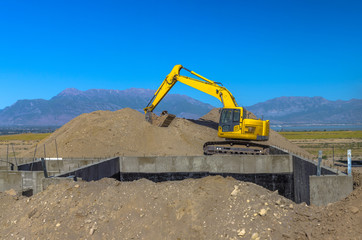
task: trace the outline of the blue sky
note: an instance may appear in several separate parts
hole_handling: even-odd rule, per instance
[[[304,0],[266,1],[186,1],[28,1],[0,1],[0,109],[13,104],[19,99],[51,98],[66,88],[74,87],[83,90],[96,88],[109,89],[145,88],[156,89],[175,64],[180,64],[208,78],[222,83],[233,93],[239,105],[247,106],[279,96],[321,96],[330,100],[362,98],[362,1]],[[178,83],[170,93],[185,94],[216,106],[222,106],[216,99]]]

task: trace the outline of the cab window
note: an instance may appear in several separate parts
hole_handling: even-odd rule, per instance
[[[235,109],[233,113],[233,122],[240,122],[240,110],[239,109]]]
[[[221,114],[220,121],[220,123],[228,123],[232,121],[232,117],[233,113],[232,115],[233,111],[230,109],[224,109]]]

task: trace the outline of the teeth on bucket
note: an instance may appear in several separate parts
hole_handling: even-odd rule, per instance
[[[172,114],[168,114],[164,115],[161,117],[162,119],[159,125],[159,127],[168,127],[175,118],[176,116]]]

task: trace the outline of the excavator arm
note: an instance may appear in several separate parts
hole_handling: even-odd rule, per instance
[[[223,103],[223,108],[231,108],[238,107],[234,97],[232,95],[225,87],[219,85],[219,84],[183,67],[182,65],[176,65],[172,70],[169,75],[167,75],[165,79],[161,84],[148,104],[146,108],[144,108],[145,113],[153,111],[160,102],[177,82],[180,82],[191,87],[199,90],[212,96],[216,98]],[[179,75],[182,68],[194,75],[200,78],[201,80]]]

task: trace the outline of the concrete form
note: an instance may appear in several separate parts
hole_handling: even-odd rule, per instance
[[[316,177],[317,170],[316,163],[290,154],[280,155],[245,155],[223,156],[219,155],[209,156],[138,157],[117,157],[101,161],[79,160],[55,160],[47,161],[47,169],[58,178],[77,177],[87,181],[96,180],[106,177],[112,177],[122,181],[146,178],[154,181],[175,180],[181,180],[187,178],[197,178],[212,175],[230,176],[239,180],[253,182],[273,191],[278,190],[280,194],[298,203],[304,202],[308,204],[323,205],[340,200],[351,192],[353,183],[351,177],[322,166],[321,177]],[[18,191],[22,191],[27,188],[32,188],[35,194],[42,189],[44,175],[38,162],[31,165],[19,166],[19,169],[28,170],[32,168],[39,171],[0,171],[0,192],[12,188]],[[44,181],[54,181],[51,178]]]

